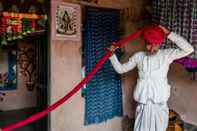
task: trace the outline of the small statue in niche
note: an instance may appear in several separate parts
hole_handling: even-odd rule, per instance
[[[73,30],[71,24],[71,20],[70,16],[69,16],[67,11],[64,11],[64,14],[62,18],[62,22],[61,29],[62,27],[65,31],[66,32],[72,30]]]

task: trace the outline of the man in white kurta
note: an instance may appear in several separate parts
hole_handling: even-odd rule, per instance
[[[110,58],[110,60],[114,68],[117,72],[121,74],[129,71],[136,67],[138,68],[138,72],[139,76],[136,87],[134,91],[134,98],[138,104],[136,110],[136,116],[135,120],[134,131],[166,131],[168,124],[168,118],[169,111],[168,107],[167,102],[170,96],[170,86],[168,82],[167,75],[169,68],[170,64],[176,59],[184,57],[188,55],[194,51],[193,47],[182,37],[172,32],[166,37],[174,43],[180,48],[176,49],[160,49],[155,53],[151,55],[147,55],[147,52],[144,51],[135,53],[129,60],[127,63],[121,64],[114,53]]]

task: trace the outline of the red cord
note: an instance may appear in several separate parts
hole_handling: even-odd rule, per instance
[[[88,83],[92,78],[105,62],[112,54],[112,52],[108,51],[107,51],[105,55],[101,58],[90,73],[76,86],[67,94],[62,98],[53,104],[43,111],[37,113],[23,120],[13,124],[7,126],[3,128],[2,127],[2,131],[10,131],[17,128],[24,126],[37,120],[45,116],[49,113],[54,110],[65,102],[71,97],[75,94],[82,88],[84,84]],[[119,47],[121,47],[125,44],[141,35],[141,31],[136,31],[138,32],[135,32],[123,39],[117,42],[116,41],[116,45]]]

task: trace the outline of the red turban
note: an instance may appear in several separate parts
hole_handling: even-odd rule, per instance
[[[149,26],[147,27],[146,27],[143,29],[142,36],[146,42],[147,41],[149,44],[156,45],[161,45],[165,38],[165,33],[160,27],[156,26]]]

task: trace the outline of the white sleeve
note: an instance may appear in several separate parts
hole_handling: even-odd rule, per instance
[[[122,74],[127,72],[135,68],[137,64],[137,54],[136,54],[133,56],[129,58],[129,61],[123,64],[121,64],[115,54],[114,54],[109,58],[112,64],[112,65],[116,71],[117,73]]]
[[[175,60],[186,56],[192,53],[194,50],[193,46],[185,39],[179,35],[173,32],[171,32],[168,36],[167,38],[169,39],[176,44],[179,48],[177,49],[167,49],[167,55],[169,56],[167,56],[170,62],[174,61]]]

